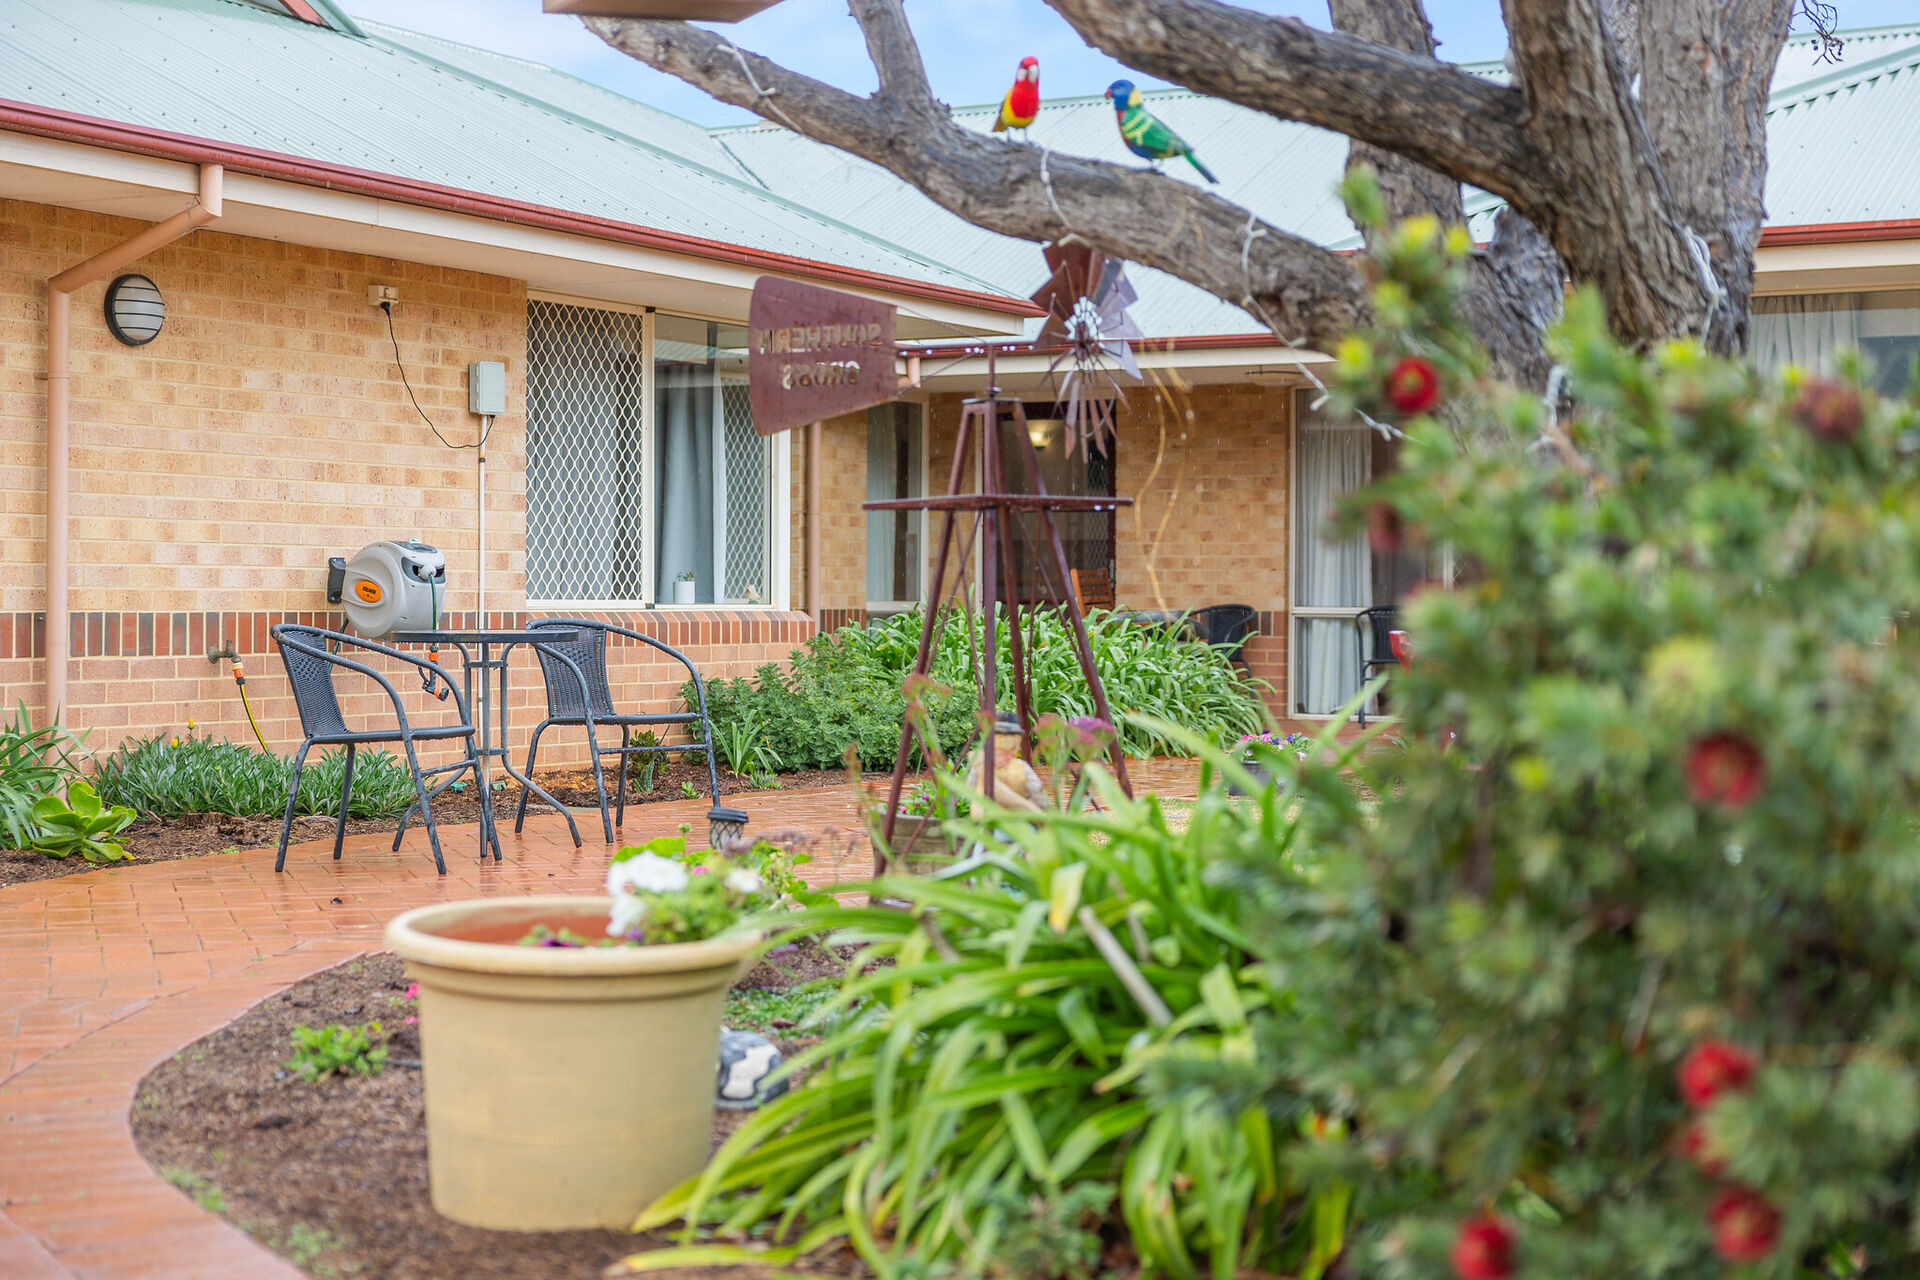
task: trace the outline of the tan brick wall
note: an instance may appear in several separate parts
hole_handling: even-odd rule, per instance
[[[475,452],[443,448],[407,398],[382,314],[365,302],[368,283],[396,285],[395,328],[409,378],[423,410],[453,442],[474,441],[480,422],[466,411],[466,365],[477,360],[506,362],[509,412],[498,419],[488,445],[488,604],[497,617],[524,604],[526,288],[523,281],[200,230],[134,265],[159,285],[169,310],[162,335],[144,348],[114,341],[102,317],[103,282],[78,292],[73,302],[71,607],[76,615],[107,612],[295,613],[324,610],[325,559],[382,538],[417,536],[449,554],[449,609],[472,609],[477,528]],[[44,608],[46,279],[142,229],[140,222],[0,199],[0,616],[21,639],[0,645],[0,701],[42,716],[43,661],[25,638],[33,611]],[[189,718],[228,737],[250,737],[231,680],[201,655],[128,643],[117,651],[86,651],[71,664],[67,722],[104,750],[128,735],[179,730]],[[742,674],[784,656],[805,630],[794,616],[763,614],[759,629],[718,615],[676,633],[706,675]],[[264,623],[238,638],[267,741],[282,750],[299,739],[278,659],[265,652]],[[616,693],[658,710],[677,702],[678,669],[633,653],[616,658]],[[532,669],[516,678],[515,702],[538,696]],[[408,679],[409,708],[425,710],[417,679]]]
[[[1266,633],[1249,642],[1247,655],[1254,672],[1280,688],[1284,686],[1291,459],[1291,391],[1275,387],[1207,385],[1163,397],[1137,390],[1119,410],[1116,490],[1135,504],[1116,514],[1116,591],[1120,608],[1183,610],[1221,603],[1245,603],[1260,612]],[[930,405],[930,468],[943,486],[957,431],[962,396],[941,395]]]
[[[822,426],[821,461],[821,609],[837,617],[863,612],[865,604],[866,514],[862,507],[866,496],[866,454],[867,414],[863,411],[825,421]],[[791,598],[796,609],[802,609],[807,599],[805,474],[807,429],[801,427],[791,432],[793,455],[791,509],[794,514],[791,553]]]

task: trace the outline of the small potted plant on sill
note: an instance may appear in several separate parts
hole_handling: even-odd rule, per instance
[[[453,1221],[496,1230],[627,1229],[644,1206],[703,1167],[709,1148],[724,994],[763,945],[762,914],[786,902],[814,898],[792,869],[803,858],[764,842],[741,854],[687,853],[684,835],[621,850],[610,865],[604,897],[535,896],[441,903],[409,911],[390,922],[385,939],[418,984],[432,1203]]]
[[[1307,760],[1314,740],[1303,733],[1294,732],[1283,735],[1267,731],[1259,734],[1243,735],[1234,748],[1233,757],[1242,764],[1262,788],[1271,784],[1275,777],[1285,771],[1289,773],[1294,762]],[[1230,794],[1247,794],[1236,784],[1229,784]]]
[[[690,605],[696,603],[696,575],[694,570],[687,570],[678,574],[672,584],[672,602],[676,605]]]

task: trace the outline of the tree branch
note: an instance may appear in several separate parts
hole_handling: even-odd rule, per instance
[[[1517,385],[1535,387],[1545,384],[1550,367],[1544,346],[1545,330],[1559,314],[1564,270],[1552,248],[1529,222],[1509,208],[1499,216],[1492,243],[1471,261],[1473,286],[1463,303],[1470,324],[1486,346],[1493,366]],[[1428,213],[1446,224],[1465,223],[1460,182],[1369,142],[1352,141],[1348,167],[1365,163],[1378,171],[1383,198],[1392,220]],[[1330,13],[1336,28],[1377,44],[1431,60],[1436,46],[1421,0],[1331,0]]]
[[[853,0],[851,9],[865,36],[869,55],[879,77],[879,97],[909,108],[922,115],[945,111],[933,95],[918,46],[900,3],[895,0]]]
[[[1281,118],[1317,125],[1397,154],[1460,181],[1468,182],[1527,206],[1549,200],[1554,193],[1530,180],[1539,167],[1523,128],[1524,105],[1520,93],[1434,61],[1430,52],[1417,54],[1342,31],[1321,31],[1293,17],[1266,15],[1209,0],[1045,0],[1090,43],[1132,67],[1184,86]]]
[[[611,46],[733,105],[882,166],[966,221],[996,232],[1038,242],[1074,238],[1105,254],[1162,270],[1245,308],[1284,341],[1328,349],[1368,319],[1364,288],[1354,268],[1342,257],[1253,217],[1247,210],[1184,182],[1141,170],[1006,142],[960,127],[937,102],[904,122],[892,94],[913,95],[924,75],[898,0],[855,0],[883,88],[871,98],[852,95],[739,49],[719,34],[684,23],[588,18],[585,25]]]

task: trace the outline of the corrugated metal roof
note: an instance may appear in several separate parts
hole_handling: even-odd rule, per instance
[[[1920,46],[1909,46],[1863,64],[1842,68],[1774,95],[1769,112],[1769,165],[1766,196],[1769,223],[1795,225],[1880,221],[1920,216]]]
[[[1770,130],[1769,221],[1782,224],[1920,217],[1920,136],[1920,24],[1846,32],[1845,68],[1817,63],[1811,36],[1791,36],[1781,61]],[[718,129],[713,133],[764,182],[857,225],[883,228],[908,246],[952,260],[1016,293],[1032,292],[1046,275],[1036,246],[981,230],[946,212],[878,167],[772,126],[757,124]],[[1264,220],[1331,248],[1351,249],[1360,243],[1335,194],[1346,164],[1346,138],[1180,89],[1146,94],[1152,109],[1193,145],[1222,181],[1218,192],[1258,212]],[[1141,299],[1132,314],[1155,337],[1249,333],[1261,326],[1243,311],[1159,272],[1137,266],[1130,273]],[[1102,97],[1048,98],[1032,131],[1034,141],[1056,150],[1132,163],[1119,139],[1110,104]],[[1465,207],[1475,235],[1486,238],[1502,200],[1468,188]],[[959,122],[985,130],[998,112],[996,105],[954,109]],[[1474,74],[1505,78],[1498,62],[1462,65]],[[1189,167],[1176,161],[1164,170],[1177,178],[1196,180]],[[1861,53],[1875,52],[1873,62],[1860,66]]]
[[[319,160],[702,238],[963,289],[994,291],[995,286],[934,256],[889,244],[881,230],[863,231],[676,152],[670,143],[650,143],[545,104],[526,92],[479,78],[448,58],[427,59],[401,41],[355,36],[275,15],[234,0],[7,0],[0,8],[0,97],[306,159]]]
[[[751,174],[702,126],[543,64],[362,18],[359,25],[369,34],[424,58],[444,65],[544,107],[633,140],[666,148],[683,158],[758,186]]]

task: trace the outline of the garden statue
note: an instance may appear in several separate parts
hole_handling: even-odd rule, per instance
[[[1002,710],[996,716],[993,728],[994,796],[999,804],[1011,808],[1038,811],[1049,807],[1045,788],[1038,774],[1021,753],[1022,731],[1019,719],[1011,713]],[[971,752],[965,780],[974,789],[981,789],[985,751],[984,745]]]

